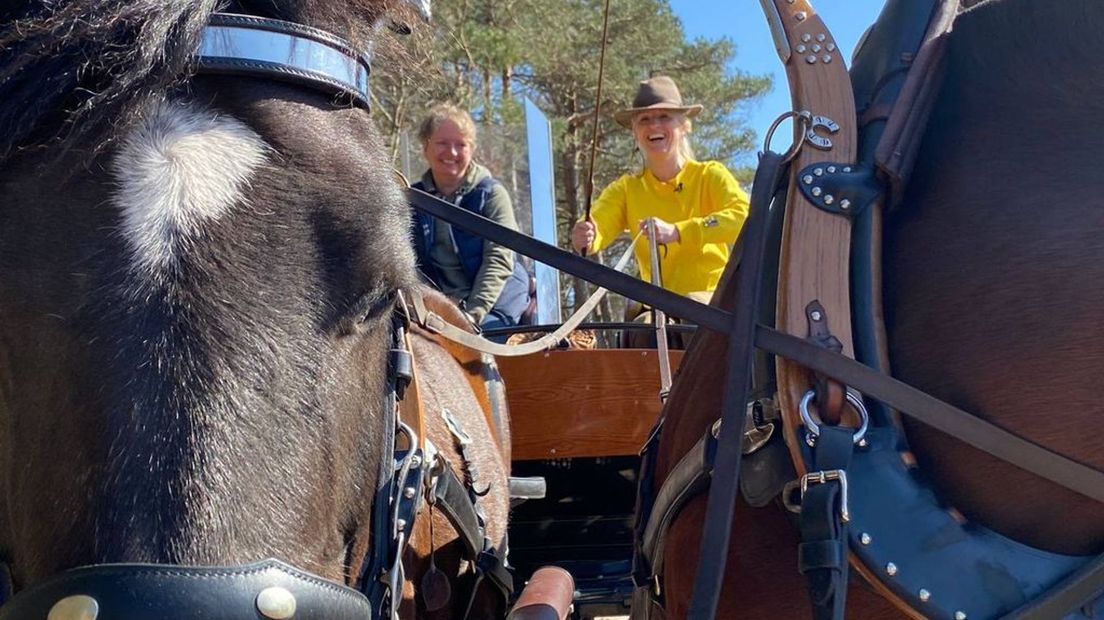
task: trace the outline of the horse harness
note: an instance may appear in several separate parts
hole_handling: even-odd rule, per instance
[[[445,408],[440,412],[461,453],[468,480],[464,481],[426,436],[425,408],[420,395],[410,339],[412,313],[406,301],[407,295],[398,290],[392,320],[392,345],[389,356],[388,410],[393,412],[391,427],[396,435],[385,439],[383,444],[389,453],[382,460],[373,509],[373,553],[363,565],[360,579],[374,608],[387,611],[386,617],[397,619],[405,575],[403,564],[404,552],[411,538],[416,517],[424,507],[439,509],[459,535],[462,549],[474,572],[474,580],[465,610],[465,619],[485,577],[494,585],[504,611],[513,589],[505,558],[506,548],[497,548],[485,534],[486,518],[478,500],[490,489],[476,490],[483,483],[473,462],[466,453],[472,441],[458,418]],[[419,593],[428,611],[435,611],[450,602],[449,585],[438,578],[423,579]],[[408,295],[422,303],[418,291],[411,291]]]
[[[328,618],[397,618],[405,576],[402,562],[419,509],[426,505],[442,511],[459,535],[462,549],[475,574],[468,609],[485,577],[500,595],[503,611],[512,593],[512,580],[504,559],[505,549],[497,549],[484,534],[485,518],[479,505],[478,476],[464,452],[469,438],[458,420],[446,412],[447,424],[459,446],[471,481],[465,483],[422,432],[424,426],[408,336],[410,324],[401,292],[389,299],[394,303],[385,405],[384,450],[374,491],[369,555],[360,562],[359,589],[332,582],[272,558],[237,567],[112,564],[92,565],[65,571],[13,596],[9,566],[0,564],[0,619],[45,618],[96,618],[101,612],[114,620],[158,618],[258,618],[312,620]],[[261,76],[319,90],[361,108],[369,108],[368,57],[342,39],[319,29],[284,21],[236,14],[214,13],[202,35],[196,58],[197,73]],[[447,587],[437,580],[437,606],[449,603]]]
[[[880,320],[876,213],[895,198],[905,184],[938,86],[947,35],[958,9],[956,0],[890,0],[848,77],[837,48],[823,24],[805,0],[763,0],[778,51],[797,86],[794,114],[798,138],[787,156],[764,152],[754,181],[750,215],[741,238],[736,310],[730,313],[686,299],[465,213],[414,189],[407,192],[414,207],[578,277],[729,336],[728,375],[722,415],[656,487],[654,458],[662,430],[662,419],[644,448],[637,511],[633,614],[637,618],[663,617],[663,545],[668,527],[691,498],[709,492],[698,573],[687,616],[698,619],[714,618],[721,588],[737,489],[753,507],[782,498],[796,516],[802,536],[798,569],[806,576],[816,619],[842,618],[850,564],[908,616],[942,618],[1101,618],[1104,613],[1104,557],[1074,557],[1032,549],[965,520],[940,504],[932,490],[918,481],[897,417],[897,411],[1089,498],[1104,502],[1104,474],[1025,440],[890,377],[877,334]],[[777,299],[759,293],[778,273]],[[861,149],[856,163],[854,119],[862,122]],[[807,282],[828,283],[819,289],[802,289]],[[855,98],[865,102],[860,115],[854,111]],[[755,356],[776,358],[777,368]],[[761,319],[763,307],[777,318]]]
[[[763,506],[778,497],[795,514],[801,537],[797,565],[807,582],[815,619],[843,618],[850,563],[881,593],[909,616],[943,618],[1104,618],[1104,557],[1074,557],[1033,549],[966,521],[940,504],[930,489],[917,482],[895,410],[913,416],[1005,460],[1094,499],[1104,501],[1104,475],[988,425],[885,376],[867,382],[844,370],[844,345],[828,325],[855,325],[855,351],[868,366],[885,371],[884,342],[879,342],[880,320],[876,210],[901,195],[939,85],[946,40],[958,8],[957,0],[919,2],[890,0],[854,65],[854,94],[863,101],[860,158],[854,165],[844,126],[854,118],[845,98],[833,92],[833,77],[851,86],[841,62],[831,67],[835,43],[805,2],[764,2],[780,56],[793,82],[806,83],[795,91],[797,140],[787,157],[764,153],[753,185],[752,212],[746,224],[729,347],[729,377],[723,414],[655,489],[655,464],[662,419],[644,449],[637,513],[633,617],[663,617],[662,574],[666,531],[689,499],[709,490],[699,566],[687,617],[710,618],[717,612],[737,488],[750,506]],[[762,342],[754,313],[764,308],[791,334],[802,324],[817,355],[804,355]],[[809,281],[839,282],[832,318]],[[778,370],[754,364],[755,345],[778,356]],[[765,277],[778,273],[778,299],[761,297]],[[780,192],[784,165],[795,158],[789,192]],[[830,247],[795,258],[785,246]],[[834,161],[815,153],[833,148],[832,139],[841,141]],[[862,397],[848,385],[876,398],[870,414]],[[840,424],[844,409],[850,409],[855,426]]]

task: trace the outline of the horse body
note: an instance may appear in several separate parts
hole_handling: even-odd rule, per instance
[[[1104,362],[1100,316],[1104,295],[1093,283],[1104,276],[1103,214],[1098,206],[1104,179],[1091,171],[1102,129],[1086,119],[1097,118],[1104,109],[1096,92],[1104,79],[1095,58],[1092,34],[1104,25],[1104,13],[1097,2],[1065,2],[1060,10],[1026,2],[1009,2],[969,10],[956,23],[947,78],[902,208],[887,219],[886,258],[887,329],[896,376],[1052,450],[1098,468],[1104,468],[1104,438],[1092,430],[1102,415],[1095,370]],[[942,434],[912,423],[907,431],[923,469],[933,475],[951,506],[1017,540],[1069,554],[1104,551],[1104,526],[1099,505],[1023,471],[994,460]]]
[[[1093,284],[1101,275],[1104,243],[1099,240],[1101,176],[1092,171],[1099,128],[1087,120],[1098,117],[1100,73],[1093,47],[1104,13],[1097,2],[1067,2],[1060,7],[1010,0],[983,4],[961,15],[952,34],[946,83],[933,112],[908,192],[898,210],[887,214],[884,246],[886,323],[894,376],[1052,450],[1103,469],[1104,442],[1094,430],[1100,411],[1094,373],[1101,360],[1100,312],[1104,298]],[[1061,553],[1100,553],[1104,548],[1104,529],[1099,505],[903,417],[921,470],[952,508],[1008,537]],[[805,583],[797,570],[798,537],[781,506],[752,507],[739,503],[719,607],[719,617],[811,617]],[[716,419],[722,403],[724,379],[715,361],[726,357],[726,338],[703,331],[688,350],[670,399],[656,466],[657,487]],[[669,529],[662,592],[669,617],[685,617],[693,586],[706,501],[704,494],[688,503]],[[853,573],[848,594],[848,617],[889,618],[906,614],[878,596]],[[735,266],[731,265],[713,303],[728,310],[735,308]]]
[[[204,76],[182,84],[198,32],[214,8],[207,3],[73,3],[60,10],[29,7],[22,28],[2,31],[23,69],[0,63],[0,125],[10,130],[0,156],[0,311],[0,553],[19,589],[73,566],[111,562],[236,566],[271,556],[340,583],[355,584],[369,538],[368,527],[387,417],[385,401],[394,291],[414,287],[417,280],[406,230],[408,212],[368,115],[313,90],[257,78]],[[362,44],[390,2],[237,4],[231,9],[321,27]],[[496,520],[506,517],[506,465],[486,450],[476,457],[493,494],[484,500]],[[427,394],[467,387],[460,367],[439,362]],[[470,396],[453,406],[474,431],[483,421]],[[32,78],[46,68],[59,71],[56,83],[36,84]],[[72,39],[34,38],[37,27],[58,34],[68,26]],[[436,428],[431,438],[451,452],[451,435]],[[17,108],[37,96],[41,110]]]

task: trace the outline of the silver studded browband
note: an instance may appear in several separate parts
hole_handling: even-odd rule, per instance
[[[371,70],[368,58],[343,39],[314,28],[279,20],[225,13],[214,13],[204,29],[196,56],[198,73],[264,76],[315,88],[336,96],[348,96],[358,106],[370,108],[369,77]]]

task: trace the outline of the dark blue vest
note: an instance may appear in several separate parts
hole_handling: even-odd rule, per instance
[[[507,280],[492,310],[517,322],[529,304],[529,276],[519,259],[515,256],[513,272]],[[430,256],[430,251],[435,242],[435,217],[413,208],[413,233],[419,269],[430,282],[439,288],[440,275]],[[480,236],[449,225],[453,241],[465,276],[473,283],[482,263],[484,239]],[[493,177],[485,177],[460,199],[459,206],[478,215],[483,215],[485,204],[497,182]],[[424,183],[418,182],[412,187],[425,191]]]

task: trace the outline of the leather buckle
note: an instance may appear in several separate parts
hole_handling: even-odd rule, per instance
[[[846,472],[841,469],[836,469],[832,470],[826,470],[807,473],[801,477],[800,482],[801,497],[804,498],[808,488],[811,484],[825,484],[832,481],[838,481],[840,485],[840,514],[842,521],[846,523],[850,521],[850,516],[848,504],[848,488]]]

